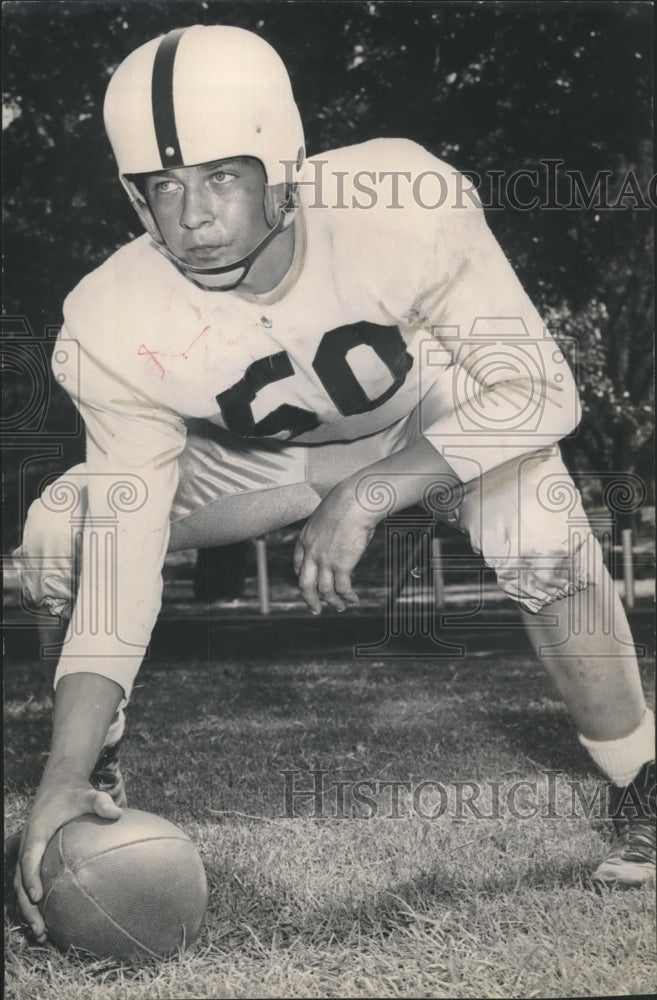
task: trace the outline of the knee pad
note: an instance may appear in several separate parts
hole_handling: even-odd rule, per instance
[[[13,563],[26,604],[34,609],[47,610],[51,615],[70,617],[73,602],[76,590],[75,546],[70,517],[67,512],[61,512],[51,509],[40,497],[31,504],[25,523],[22,543],[12,554]]]
[[[474,549],[482,554],[487,564],[496,571],[498,585],[511,598],[533,614],[558,600],[574,594],[600,579],[604,561],[599,543],[592,532],[578,492],[561,459],[558,448],[540,450],[500,466],[468,486],[459,513],[459,526],[468,532]]]
[[[600,582],[604,561],[600,543],[590,531],[578,544],[573,544],[539,553],[521,553],[518,557],[493,563],[499,588],[528,611],[535,614],[543,608]]]

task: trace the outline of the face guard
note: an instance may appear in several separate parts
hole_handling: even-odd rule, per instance
[[[203,288],[228,291],[243,281],[256,257],[290,223],[294,207],[293,191],[304,159],[303,130],[285,66],[271,46],[255,34],[232,26],[196,26],[178,29],[135,50],[118,68],[109,83],[104,106],[105,124],[118,166],[121,181],[156,247],[187,277]],[[266,174],[265,215],[271,231],[244,258],[221,267],[201,268],[188,265],[168,251],[148,204],[134,180],[134,175],[246,156],[260,160]]]

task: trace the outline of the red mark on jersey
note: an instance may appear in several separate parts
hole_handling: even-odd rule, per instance
[[[210,325],[206,325],[201,331],[192,341],[187,349],[181,353],[182,358],[187,358],[189,352],[192,348],[205,333],[210,329]],[[178,356],[177,354],[173,356]]]
[[[192,340],[187,348],[181,352],[173,353],[158,351],[152,351],[143,344],[138,349],[138,355],[147,355],[157,366],[161,372],[161,378],[164,378],[166,371],[156,356],[168,358],[179,358],[188,359],[189,353],[198,341],[210,330],[210,326],[206,325],[196,337]]]
[[[158,361],[153,352],[151,352],[143,343],[139,348],[137,352],[138,356],[148,356],[154,363],[161,372],[161,378],[164,378],[166,372],[162,364]]]

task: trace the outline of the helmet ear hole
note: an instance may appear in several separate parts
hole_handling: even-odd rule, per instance
[[[154,241],[161,244],[164,242],[158,226],[148,204],[144,190],[141,178],[127,176],[121,178],[121,183],[128,194],[132,205],[139,217],[144,227]]]
[[[292,191],[290,185],[282,183],[275,185],[266,185],[264,196],[264,209],[266,222],[270,229],[276,225],[280,217],[281,212],[287,209],[294,204]]]

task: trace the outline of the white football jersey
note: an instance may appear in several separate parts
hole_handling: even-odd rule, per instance
[[[127,687],[138,666],[160,606],[162,565],[167,547],[169,514],[178,479],[177,459],[185,443],[185,418],[207,418],[243,438],[272,438],[305,444],[357,439],[388,427],[431,397],[431,417],[422,430],[464,482],[516,456],[554,442],[572,430],[580,418],[574,382],[562,355],[525,293],[459,174],[418,146],[403,140],[377,140],[317,156],[306,165],[295,224],[295,256],[288,274],[272,292],[255,296],[240,290],[207,291],[188,280],[143,236],[124,247],[77,285],[64,304],[65,323],[52,359],[55,375],[79,407],[86,424],[90,522],[118,516],[116,610],[105,625],[72,637],[60,662],[59,674],[85,669],[80,662],[101,656],[110,665],[87,667],[115,677]],[[130,510],[119,509],[108,483],[122,480],[139,486]],[[81,594],[87,569],[83,560]]]

